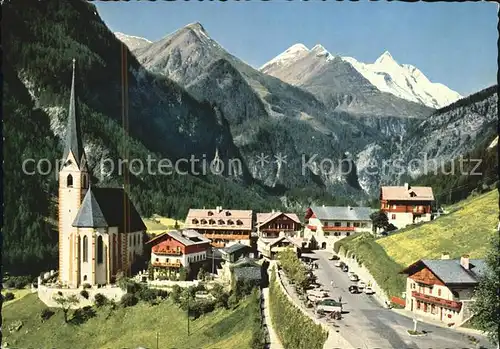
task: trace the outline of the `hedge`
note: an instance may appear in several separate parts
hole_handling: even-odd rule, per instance
[[[324,331],[321,325],[315,324],[313,320],[301,312],[288,298],[281,289],[276,278],[274,269],[271,274],[271,278],[269,291],[271,320],[274,328],[284,348],[303,349],[322,349],[328,337],[328,333]]]

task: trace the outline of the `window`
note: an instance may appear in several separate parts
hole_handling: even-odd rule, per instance
[[[84,174],[83,173],[82,180],[82,188],[87,188],[87,176]]]
[[[417,309],[420,309],[421,303],[421,302],[417,300]]]
[[[434,304],[432,304],[431,307],[431,314],[436,314],[436,308]]]
[[[362,223],[361,226],[363,228],[367,227],[367,223]]]
[[[348,227],[350,227],[350,222],[347,222],[346,225]]]
[[[83,259],[82,257],[83,262],[88,262],[88,240],[87,236],[84,236],[83,239]]]
[[[73,178],[71,174],[70,173],[67,177],[67,187],[73,187]]]
[[[438,296],[441,296],[441,289],[438,289]]]
[[[134,246],[137,245],[137,237],[135,234],[133,237],[133,244]]]
[[[352,226],[356,227],[360,227],[360,223],[358,222],[356,222],[352,224],[354,225]]]
[[[97,240],[97,262],[98,264],[102,264],[103,262],[103,255],[104,251],[103,246],[103,241],[102,236],[99,236]]]
[[[424,307],[423,311],[426,312],[427,312],[427,303],[424,303]]]
[[[334,225],[336,227],[340,227],[341,226],[341,222],[335,222]]]
[[[155,261],[158,262],[159,260],[159,258],[156,258]]]
[[[394,209],[396,209],[396,205],[394,203],[393,208]]]
[[[429,287],[429,294],[432,294],[432,287]]]
[[[234,224],[233,220],[229,219],[227,222],[228,225],[234,225]]]
[[[227,211],[226,212],[226,216],[231,216],[231,212]]]
[[[392,214],[391,217],[392,220],[396,219],[396,215],[394,214]]]
[[[346,236],[349,236],[350,234],[350,232],[346,232]]]
[[[211,219],[209,220],[209,224],[213,225],[214,223],[215,225],[215,220]]]
[[[192,223],[194,224],[198,224],[200,222],[196,219],[192,219]]]
[[[226,223],[221,219],[219,219],[218,222],[219,225],[223,225]]]
[[[211,211],[209,211],[208,214],[208,216],[213,216],[213,212]]]
[[[237,225],[243,225],[243,222],[242,221],[238,219],[237,221]]]

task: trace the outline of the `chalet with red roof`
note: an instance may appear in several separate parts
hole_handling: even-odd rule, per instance
[[[266,213],[257,213],[257,230],[259,238],[277,238],[281,236],[293,236],[302,230],[302,225],[297,215],[293,213],[273,212]]]

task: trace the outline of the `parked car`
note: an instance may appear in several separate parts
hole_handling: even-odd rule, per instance
[[[364,289],[366,287],[366,283],[362,281],[359,281],[357,285],[359,289]]]
[[[364,293],[368,295],[374,294],[375,293],[371,287],[365,287],[364,289]]]
[[[359,281],[359,277],[356,274],[352,273],[349,277],[350,280],[354,282],[355,282]]]
[[[361,293],[361,292],[357,286],[355,285],[351,285],[350,287],[349,285],[348,291],[352,294],[356,294]]]
[[[342,271],[344,272],[348,272],[349,269],[347,265],[344,264],[342,267]]]
[[[341,258],[339,257],[338,256],[334,254],[335,255],[333,255],[328,259],[331,260],[338,260]]]
[[[336,267],[343,267],[341,266],[345,265],[345,263],[339,260],[337,260],[337,262],[335,264]]]

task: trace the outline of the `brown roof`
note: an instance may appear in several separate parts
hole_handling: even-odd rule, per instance
[[[199,244],[210,243],[210,240],[204,237],[204,236],[193,230],[184,230],[180,231],[174,230],[173,231],[165,232],[157,236],[148,241],[147,244],[156,244],[162,241],[167,236],[169,236],[176,240],[185,246],[187,246]]]
[[[408,187],[408,189],[404,186],[387,186],[381,188],[381,196],[383,200],[394,200],[423,201],[421,200],[429,201],[433,201],[434,199],[433,191],[431,187]]]
[[[276,218],[282,214],[283,214],[289,218],[297,223],[301,223],[297,215],[293,213],[274,212],[271,212],[267,213],[257,213],[257,225],[261,225],[266,223]]]
[[[252,210],[230,210],[218,208],[213,209],[190,209],[186,218],[185,225],[184,227],[194,229],[207,228],[217,230],[229,229],[234,230],[252,230]]]

